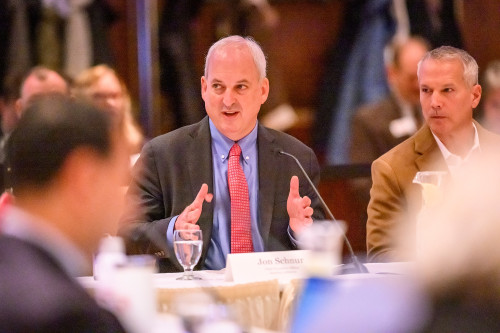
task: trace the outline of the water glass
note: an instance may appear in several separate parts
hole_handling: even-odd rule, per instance
[[[202,237],[202,230],[174,230],[174,250],[178,261],[184,269],[184,274],[177,280],[197,280],[202,279],[193,275],[193,269],[199,261],[201,255],[203,242]]]

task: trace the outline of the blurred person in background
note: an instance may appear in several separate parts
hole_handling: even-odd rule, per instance
[[[352,163],[370,163],[383,154],[415,133],[423,122],[420,105],[419,95],[420,91],[417,75],[417,65],[429,48],[425,40],[418,37],[413,37],[401,42],[395,42],[387,47],[386,54],[386,73],[391,92],[389,96],[375,103],[364,105],[356,112],[352,122],[352,134],[350,142],[350,158]]]
[[[19,75],[17,78],[9,77],[4,81],[0,95],[0,104],[1,126],[0,151],[0,193],[4,192],[5,188],[5,181],[4,177],[5,167],[5,145],[11,133],[17,124],[19,118],[16,111],[16,102],[19,97],[19,89],[21,78]]]
[[[12,190],[13,185],[10,178],[11,168],[5,154],[5,145],[9,138],[11,132],[17,124],[18,119],[20,119],[25,110],[33,101],[42,96],[49,94],[54,94],[69,95],[69,85],[66,79],[59,73],[46,67],[40,66],[35,66],[21,79],[21,83],[18,85],[14,77],[10,89],[18,89],[17,98],[13,104],[7,104],[3,114],[5,118],[5,130],[2,142],[0,155],[2,158],[0,161],[4,167],[5,172],[1,174],[3,181],[2,193],[6,189]]]
[[[56,94],[69,95],[69,85],[67,80],[62,75],[55,71],[43,66],[36,66],[30,70],[21,83],[20,92],[20,97],[16,103],[16,111],[19,118],[20,118],[24,111],[36,97],[48,94]]]
[[[117,130],[109,116],[90,105],[77,103],[57,94],[38,98],[27,108],[7,143],[7,155],[13,167],[12,176],[16,184],[16,203],[2,209],[0,216],[0,332],[124,332],[123,328],[115,317],[101,308],[73,277],[90,273],[92,256],[102,236],[110,232],[110,223],[122,210],[122,202],[116,199],[122,183],[128,178],[128,156],[121,131]]]
[[[6,140],[17,124],[19,118],[16,111],[16,102],[20,96],[20,87],[21,77],[19,76],[17,77],[8,77],[4,82],[0,95],[0,104],[1,126],[2,137],[0,145],[4,147]]]
[[[72,87],[72,94],[77,98],[91,102],[102,110],[110,113],[115,121],[123,128],[128,145],[129,153],[131,157],[131,163],[134,164],[138,157],[144,142],[144,137],[132,114],[132,102],[127,88],[123,80],[118,75],[115,70],[106,65],[98,65],[82,71],[74,80]]]
[[[417,37],[413,37],[403,41],[395,41],[386,48],[386,73],[391,93],[380,101],[362,106],[354,115],[351,125],[350,158],[350,163],[370,163],[400,143],[407,139],[419,129],[423,122],[419,98],[419,88],[417,76],[417,64],[430,47],[424,39]],[[366,210],[369,200],[369,193],[371,185],[371,179],[367,178],[353,180],[353,188],[357,198],[365,212],[364,220],[366,220]]]
[[[493,132],[500,134],[500,61],[497,60],[489,63],[483,75],[483,80],[482,84],[483,88],[483,99],[480,106],[481,108],[480,122],[484,127]]]
[[[411,137],[374,161],[372,165],[372,185],[368,207],[367,234],[367,248],[369,261],[403,261],[412,260],[415,256],[416,220],[422,206],[422,195],[418,184],[412,183],[417,171],[447,171],[450,181],[460,181],[458,175],[462,168],[483,154],[498,152],[500,145],[500,137],[480,126],[473,118],[473,111],[480,101],[482,89],[478,82],[478,64],[466,51],[448,46],[443,46],[426,53],[418,65],[418,78],[420,89],[420,99],[425,125]],[[408,235],[406,251],[402,251],[397,243],[399,239],[398,235],[403,228]]]

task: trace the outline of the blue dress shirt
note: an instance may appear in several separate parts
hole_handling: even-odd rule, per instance
[[[219,132],[211,120],[209,122],[211,135],[212,159],[214,174],[214,196],[213,200],[214,212],[212,232],[212,236],[203,268],[213,270],[221,269],[225,267],[227,254],[230,253],[230,217],[231,213],[230,206],[230,200],[227,180],[228,160],[229,152],[234,142]],[[257,127],[257,122],[254,129],[245,137],[238,141],[242,151],[240,160],[248,185],[249,193],[252,237],[254,252],[260,252],[264,251],[264,246],[260,231],[258,211],[258,195],[259,191],[258,176]],[[177,216],[171,219],[167,232],[167,245],[173,246],[173,229]]]

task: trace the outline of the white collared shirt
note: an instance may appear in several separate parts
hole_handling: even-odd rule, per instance
[[[463,158],[458,155],[451,153],[435,134],[431,131],[442,154],[450,172],[452,175],[460,168],[467,163],[472,155],[474,151],[480,151],[480,146],[477,128],[474,123],[472,123],[474,130],[474,140],[473,145],[464,158]]]

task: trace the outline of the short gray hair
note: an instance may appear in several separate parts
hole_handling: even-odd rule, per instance
[[[247,46],[253,58],[255,64],[257,68],[259,74],[259,78],[262,79],[266,77],[266,58],[260,46],[253,38],[249,37],[244,37],[237,35],[233,35],[221,39],[213,44],[208,51],[205,61],[204,76],[207,77],[208,75],[208,66],[209,60],[212,56],[214,52],[229,45],[236,45],[238,44]]]
[[[463,67],[463,76],[464,80],[469,87],[471,87],[478,84],[478,73],[479,69],[476,61],[470,54],[465,51],[461,49],[450,46],[441,46],[426,53],[419,63],[417,73],[420,79],[420,70],[422,63],[429,59],[439,60],[443,61],[458,60],[462,63]]]

